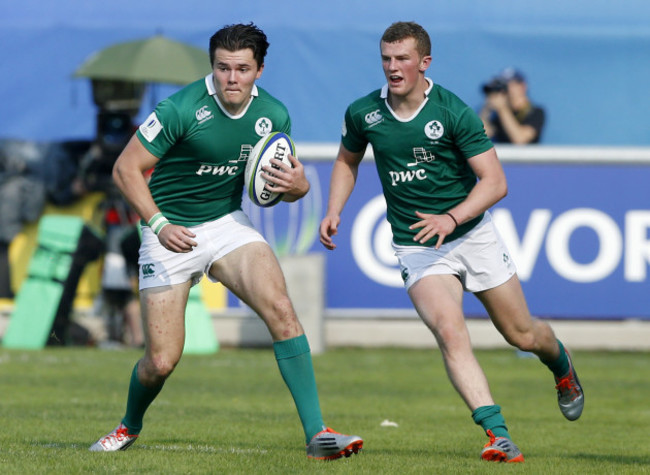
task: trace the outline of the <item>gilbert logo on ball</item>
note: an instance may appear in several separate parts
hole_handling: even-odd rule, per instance
[[[248,195],[251,201],[255,204],[262,207],[268,207],[273,206],[282,200],[284,194],[272,191],[273,184],[260,177],[263,172],[262,167],[267,166],[277,169],[280,167],[271,163],[271,159],[276,159],[291,166],[288,157],[289,154],[295,156],[295,145],[291,138],[286,134],[282,132],[274,132],[262,137],[254,147],[249,157],[245,171],[245,183]]]

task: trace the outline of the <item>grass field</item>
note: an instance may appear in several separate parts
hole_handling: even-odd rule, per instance
[[[487,374],[496,400],[502,406],[512,436],[526,457],[525,464],[510,465],[482,462],[478,454],[486,440],[446,378],[438,351],[391,349],[334,349],[314,358],[325,422],[338,431],[359,434],[365,439],[365,449],[357,456],[326,463],[305,458],[303,434],[290,396],[281,379],[271,350],[223,349],[211,356],[185,356],[146,416],[142,436],[129,451],[107,454],[89,453],[89,445],[116,425],[124,412],[128,377],[140,352],[66,348],[31,352],[0,350],[0,474],[88,473],[189,474],[217,473],[232,474],[309,474],[531,473],[535,474],[650,473],[650,353],[574,352],[574,359],[586,392],[586,408],[579,422],[565,421],[557,407],[552,377],[535,358],[518,358],[514,351],[481,351],[476,353]],[[381,427],[384,419],[396,422],[399,427]]]

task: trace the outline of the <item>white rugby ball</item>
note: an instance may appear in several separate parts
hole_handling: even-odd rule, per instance
[[[273,184],[268,182],[264,179],[260,176],[263,171],[262,167],[267,165],[277,169],[277,166],[271,164],[270,159],[275,158],[291,166],[288,156],[290,154],[295,156],[295,145],[291,138],[286,134],[282,132],[273,132],[263,137],[262,137],[254,147],[248,159],[245,171],[245,184],[248,195],[251,201],[255,204],[261,207],[269,207],[273,206],[283,199],[283,194],[265,188],[267,182],[272,189]]]

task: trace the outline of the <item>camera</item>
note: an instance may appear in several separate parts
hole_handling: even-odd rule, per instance
[[[506,92],[507,90],[508,83],[501,78],[497,77],[486,83],[482,87],[483,93],[487,95],[489,94],[496,93]]]
[[[102,148],[104,152],[120,153],[130,138],[133,132],[132,118],[130,112],[120,111],[112,111],[100,110],[97,115],[97,139]]]

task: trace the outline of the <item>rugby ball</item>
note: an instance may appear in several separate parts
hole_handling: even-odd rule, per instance
[[[277,165],[271,165],[270,159],[275,158],[291,166],[288,156],[290,154],[295,156],[295,145],[291,138],[286,134],[282,132],[273,132],[262,137],[254,147],[248,159],[245,171],[245,184],[248,196],[253,203],[261,207],[269,207],[273,206],[282,200],[284,194],[273,191],[265,188],[268,182],[271,189],[273,185],[261,177],[262,167],[267,165],[277,169]]]

